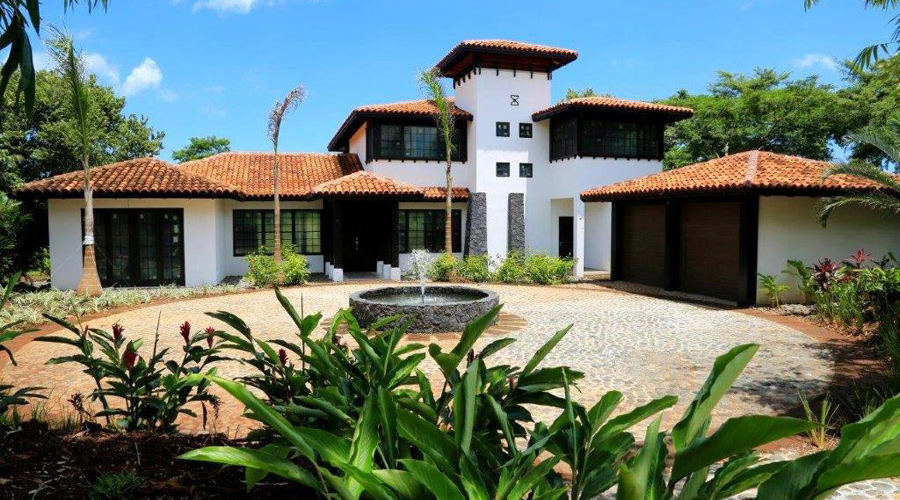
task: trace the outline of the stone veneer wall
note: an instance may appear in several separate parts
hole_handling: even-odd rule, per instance
[[[508,197],[508,239],[507,246],[508,252],[524,252],[525,248],[525,220],[524,193],[510,193]]]
[[[484,255],[488,253],[487,246],[487,216],[486,193],[480,192],[470,194],[468,202],[466,222],[466,238],[464,248],[464,255]]]

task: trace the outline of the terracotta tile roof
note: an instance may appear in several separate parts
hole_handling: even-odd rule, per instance
[[[340,151],[346,146],[350,138],[369,118],[378,117],[427,118],[435,116],[437,110],[432,101],[423,99],[383,104],[365,105],[355,108],[345,120],[328,145],[329,151]],[[472,114],[458,107],[454,107],[454,114],[458,119],[473,120]],[[449,101],[454,103],[454,98],[450,97]]]
[[[266,199],[274,196],[272,171],[273,154],[264,152],[226,152],[202,159],[180,164],[177,169],[195,174],[220,182],[239,187],[242,197],[253,199]],[[316,185],[362,170],[362,166],[356,154],[299,153],[279,153],[280,195],[286,199],[301,198],[309,194]]]
[[[578,52],[570,49],[509,40],[491,39],[482,39],[480,40],[463,40],[449,52],[435,65],[445,76],[456,77],[454,69],[469,54],[475,53],[504,55],[509,56],[522,56],[553,60],[550,66],[551,71],[578,58]]]
[[[553,106],[538,111],[532,115],[534,121],[544,120],[554,115],[570,111],[592,110],[636,112],[648,112],[669,115],[678,120],[693,116],[694,111],[690,108],[616,98],[612,97],[596,96],[592,97],[584,97],[565,100]]]
[[[440,201],[445,199],[446,191],[446,187],[424,187],[424,198],[427,200],[433,200]],[[467,188],[453,187],[451,191],[452,193],[452,199],[456,201],[461,201],[468,200],[470,192]]]
[[[91,181],[95,197],[120,197],[124,196],[155,197],[165,196],[178,197],[231,197],[239,194],[239,189],[228,183],[212,179],[186,171],[154,158],[139,158],[91,168]],[[83,196],[83,173],[79,170],[28,183],[14,190],[14,196],[73,197]]]
[[[748,151],[719,158],[705,162],[622,182],[599,187],[581,192],[582,201],[606,201],[617,199],[656,197],[678,194],[727,192],[755,190],[760,192],[785,191],[812,194],[838,193],[849,190],[880,190],[880,185],[864,179],[842,175],[830,177],[824,180],[820,178],[830,164],[826,162],[762,151]]]
[[[412,199],[443,200],[445,195],[445,189],[438,187],[420,187],[407,183],[395,180],[389,177],[368,171],[361,171],[323,183],[313,188],[311,194],[318,196],[339,197],[371,196],[399,197]],[[453,188],[453,197],[457,200],[464,200],[468,198],[469,193],[467,188]]]

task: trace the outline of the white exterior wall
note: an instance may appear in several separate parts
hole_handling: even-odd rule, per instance
[[[242,276],[247,270],[247,265],[242,256],[234,256],[233,245],[233,209],[273,209],[273,202],[242,202],[231,200],[195,199],[94,199],[96,209],[120,208],[125,209],[156,208],[183,209],[184,219],[185,286],[215,285],[228,276]],[[75,289],[81,274],[81,219],[82,199],[49,199],[48,204],[48,219],[52,285],[58,289]],[[322,202],[290,202],[281,203],[283,209],[322,209]],[[314,273],[324,273],[323,255],[307,255],[310,271]]]
[[[861,248],[879,258],[890,252],[900,252],[900,218],[855,207],[842,208],[835,211],[824,229],[816,220],[816,205],[818,198],[808,197],[765,197],[760,197],[759,210],[758,257],[757,271],[762,274],[779,275],[780,281],[793,287],[784,297],[788,301],[800,301],[800,296],[795,279],[787,274],[780,274],[787,266],[787,260],[798,260],[810,265],[826,257],[839,262]],[[763,304],[768,300],[762,290],[757,288],[757,302]]]
[[[95,209],[122,208],[163,208],[184,209],[183,221],[185,280],[187,287],[219,283],[223,277],[219,254],[216,249],[219,240],[218,231],[218,219],[221,209],[221,200],[203,199],[107,199],[99,198],[94,200]],[[81,245],[82,241],[81,212],[84,205],[83,199],[49,199],[48,204],[48,219],[52,285],[56,288],[66,290],[76,288],[81,274]]]

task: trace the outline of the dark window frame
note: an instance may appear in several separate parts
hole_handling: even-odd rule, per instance
[[[519,163],[519,177],[524,178],[533,178],[533,163]]]
[[[510,137],[510,122],[506,122],[498,121],[495,126],[496,128],[496,137]]]
[[[444,142],[440,133],[433,120],[394,120],[370,120],[366,130],[366,150],[367,162],[375,160],[404,161],[445,161],[445,155]],[[452,157],[453,161],[465,163],[467,159],[467,129],[465,120],[457,120],[454,129],[454,145]],[[424,137],[424,130],[433,130],[435,140],[433,148],[423,142]],[[392,141],[385,138],[387,130],[391,132],[395,137]],[[423,151],[429,152],[423,155]]]
[[[232,238],[233,256],[240,257],[257,252],[262,248],[266,249],[266,254],[272,255],[272,251],[266,248],[266,242],[270,240],[274,241],[274,209],[232,209]],[[321,209],[281,209],[282,221],[281,231],[282,235],[282,245],[287,243],[295,248],[300,255],[323,255],[323,244],[322,227],[323,217]],[[299,214],[304,218],[313,213],[317,214],[319,220],[318,237],[307,240],[307,233],[312,233],[316,231],[302,231],[303,239],[298,246],[297,237],[299,233],[295,230]],[[261,222],[263,226],[260,234],[259,228],[252,228],[255,243],[248,245],[245,237],[239,237],[238,227],[241,217],[251,214],[261,216],[260,220],[252,222]],[[286,239],[284,219],[286,215],[290,218],[290,227],[287,231],[290,238]],[[239,240],[245,240],[239,244]]]
[[[533,123],[528,122],[519,123],[519,138],[533,138]]]
[[[665,123],[658,120],[637,119],[626,116],[565,116],[552,118],[550,125],[550,161],[579,157],[662,160],[664,152],[663,139]]]
[[[510,177],[510,173],[511,165],[509,162],[496,162],[496,177],[501,178],[506,178]],[[505,168],[505,172],[506,173],[501,169]]]
[[[440,253],[444,251],[444,240],[445,230],[444,225],[446,214],[444,209],[399,209],[398,214],[398,245],[399,253],[409,253],[414,250],[424,249],[432,253]],[[451,243],[453,252],[458,253],[462,251],[462,210],[453,208],[451,215]],[[411,226],[410,221],[410,216],[420,219],[422,223],[422,230],[416,229],[415,232],[422,232],[421,238],[422,248],[414,248],[410,241]]]

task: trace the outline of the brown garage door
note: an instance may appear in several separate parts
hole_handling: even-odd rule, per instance
[[[736,202],[695,202],[681,204],[681,250],[680,277],[682,291],[734,301],[738,300],[741,285],[739,278],[740,238],[740,205]]]
[[[664,286],[665,228],[665,206],[660,203],[655,204],[646,204],[624,205],[622,217],[622,280],[660,287]]]

